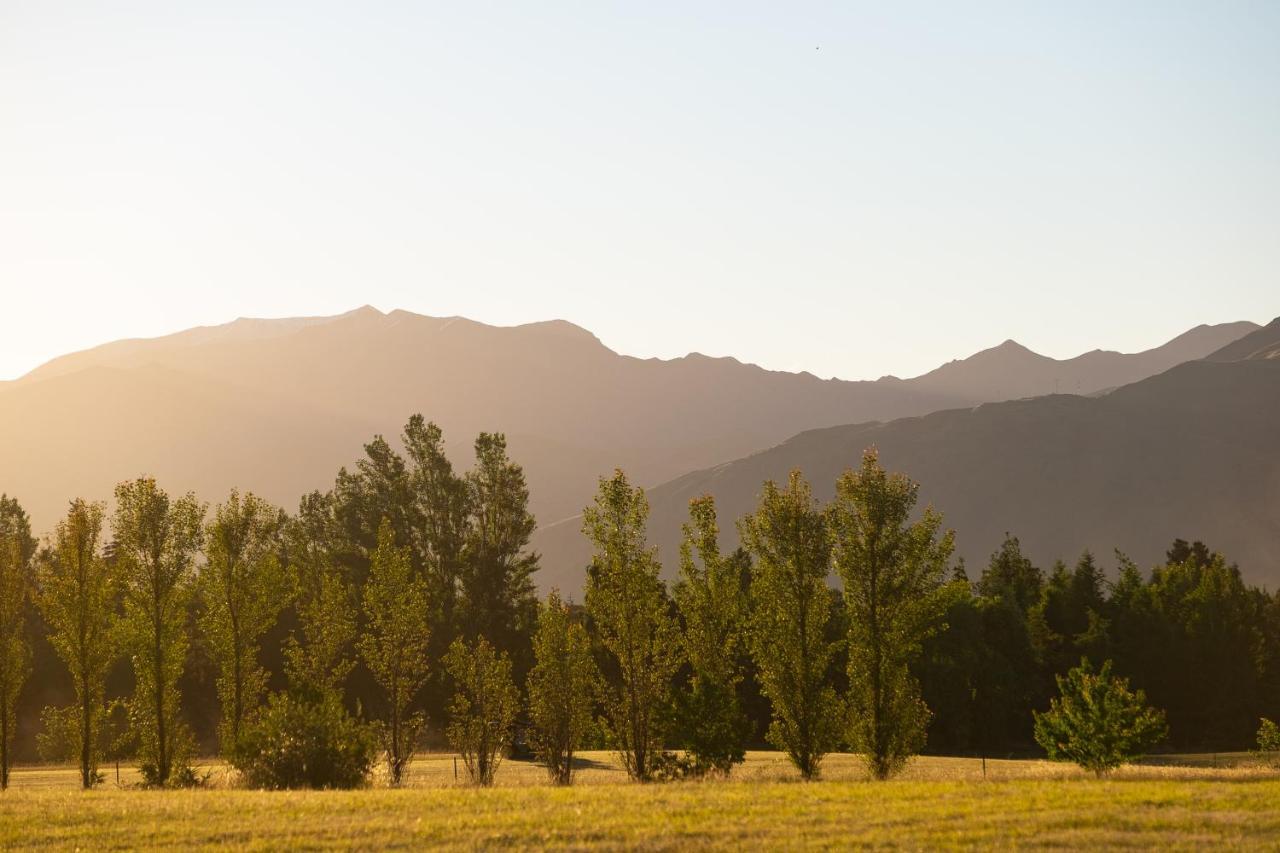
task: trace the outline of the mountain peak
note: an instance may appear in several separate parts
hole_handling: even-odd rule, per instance
[[[380,318],[388,316],[383,312],[369,304],[366,304],[341,314],[335,319],[354,318]]]

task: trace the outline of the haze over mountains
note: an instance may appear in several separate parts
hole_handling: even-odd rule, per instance
[[[637,484],[652,485],[770,448],[769,455],[813,440],[813,433],[774,447],[807,430],[914,416],[991,401],[1064,391],[1090,395],[1210,354],[1259,328],[1250,322],[1197,327],[1159,348],[1138,354],[1096,352],[1060,362],[1008,342],[915,379],[850,382],[766,370],[728,358],[640,359],[618,355],[581,327],[558,321],[506,327],[366,307],[337,317],[243,320],[154,339],[122,341],[55,359],[20,379],[0,385],[0,489],[23,500],[38,531],[48,531],[72,496],[107,499],[116,481],[152,473],[171,491],[195,490],[204,500],[220,501],[232,486],[255,491],[291,510],[305,491],[329,488],[339,466],[351,464],[374,433],[395,437],[410,414],[418,411],[442,425],[455,464],[470,465],[470,444],[478,431],[503,431],[528,474],[534,513],[545,526],[576,514],[591,497],[598,476],[623,466]],[[548,551],[543,583],[549,585],[572,554]],[[846,428],[853,444],[879,427]],[[1014,526],[994,511],[991,524]]]
[[[752,510],[764,480],[783,481],[794,467],[803,470],[820,501],[830,499],[838,473],[856,463],[865,448],[875,445],[886,468],[906,472],[921,484],[921,504],[932,503],[957,532],[957,549],[976,574],[1008,531],[1020,537],[1025,551],[1046,570],[1054,559],[1074,560],[1085,548],[1112,566],[1112,548],[1121,548],[1145,568],[1159,558],[1174,538],[1201,539],[1239,563],[1247,579],[1275,588],[1280,583],[1280,325],[1280,319],[1213,353],[1095,398],[1061,394],[954,409],[886,423],[855,424],[808,431],[763,452],[677,478],[650,491],[650,535],[671,574],[689,499],[708,492],[716,497],[725,544],[737,543],[733,521]],[[549,567],[580,566],[589,555],[571,521],[540,531],[538,543]],[[580,567],[542,581],[572,588]]]

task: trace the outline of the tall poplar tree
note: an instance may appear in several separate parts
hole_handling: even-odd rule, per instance
[[[785,752],[805,780],[818,777],[823,757],[839,744],[843,706],[827,678],[835,645],[826,637],[831,614],[831,594],[825,582],[830,569],[830,545],[825,516],[815,503],[808,483],[798,470],[791,473],[786,489],[766,481],[756,511],[740,521],[741,538],[755,558],[752,571],[749,644],[759,675],[761,689],[772,704],[772,721],[768,731],[768,740]]]
[[[464,476],[469,495],[470,520],[463,550],[460,581],[462,628],[468,638],[484,637],[518,661],[528,658],[528,644],[537,613],[537,600],[531,575],[538,569],[538,555],[527,548],[537,523],[528,510],[529,493],[522,468],[508,458],[505,437],[501,434],[481,433],[475,443],[476,467]]]
[[[35,545],[27,515],[15,499],[0,494],[0,790],[7,789],[12,758],[11,749],[16,729],[17,700],[31,666],[31,650],[25,636],[25,606],[31,585],[30,566]]]
[[[737,689],[741,676],[737,658],[745,629],[746,603],[742,563],[721,553],[718,540],[719,531],[714,500],[709,494],[690,501],[690,520],[684,524],[680,553],[680,577],[673,594],[684,622],[684,649],[693,674],[689,691],[677,697],[687,747],[696,773],[716,772],[728,775],[734,764],[744,760],[748,725],[738,702]]]
[[[464,479],[456,474],[445,452],[442,430],[434,423],[425,421],[421,414],[414,414],[407,423],[401,436],[408,460],[407,476],[413,511],[413,525],[405,532],[413,548],[417,566],[428,580],[430,603],[434,613],[433,657],[442,656],[456,635],[458,601],[463,552],[469,526],[470,492]]]
[[[655,550],[646,545],[648,503],[642,488],[632,488],[623,472],[619,469],[612,478],[601,478],[595,505],[584,510],[583,530],[596,547],[586,585],[586,606],[602,646],[616,663],[617,676],[609,686],[606,707],[608,729],[631,779],[650,781],[661,759],[664,745],[663,714],[670,701],[671,680],[682,659],[677,625],[670,615]]]
[[[941,532],[942,517],[929,507],[915,523],[909,521],[917,501],[918,485],[902,474],[888,474],[880,465],[875,450],[865,451],[860,469],[846,471],[837,481],[835,498],[829,508],[828,521],[832,537],[834,565],[843,582],[845,601],[849,616],[850,743],[863,754],[873,775],[883,780],[899,770],[924,744],[929,713],[920,696],[920,684],[909,668],[926,638],[939,629],[949,601],[943,592],[947,565],[954,548],[952,532]]]
[[[234,751],[244,724],[259,706],[267,684],[267,673],[258,661],[262,637],[274,624],[290,595],[286,571],[277,554],[283,518],[281,511],[249,492],[242,496],[233,489],[226,502],[216,507],[205,532],[207,564],[201,574],[204,608],[200,622],[219,671],[217,687],[222,713],[220,737],[225,755]]]
[[[49,642],[68,669],[76,695],[74,714],[76,735],[72,744],[79,759],[82,788],[90,788],[99,781],[98,769],[106,711],[105,688],[107,675],[118,654],[115,626],[118,583],[113,566],[103,559],[101,548],[105,509],[103,505],[74,499],[64,519],[56,526],[52,552],[41,564],[38,575],[39,587],[38,604],[50,629]]]
[[[180,718],[180,695],[178,683],[182,675],[189,641],[186,626],[194,579],[194,561],[202,541],[202,521],[206,509],[190,494],[173,500],[149,477],[119,484],[115,489],[116,506],[113,528],[125,603],[124,628],[134,663],[135,693],[131,706],[131,719],[138,738],[141,769],[148,784],[165,785],[185,769],[191,746],[190,733]]]
[[[297,517],[286,525],[286,551],[298,625],[285,644],[285,667],[291,690],[301,697],[316,701],[326,696],[341,696],[343,686],[353,666],[349,650],[356,633],[356,596],[338,563],[338,544],[333,541],[334,496],[314,492],[302,498]]]
[[[364,589],[363,607],[368,629],[358,644],[361,655],[386,696],[388,716],[384,726],[384,746],[392,785],[399,785],[405,767],[412,756],[417,737],[425,722],[424,715],[411,713],[409,709],[428,677],[428,647],[430,632],[427,585],[423,579],[414,574],[408,547],[395,547],[395,535],[390,520],[384,518],[380,526],[377,546],[372,556],[369,577]]]

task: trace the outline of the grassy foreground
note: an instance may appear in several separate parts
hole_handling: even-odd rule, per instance
[[[581,785],[565,790],[535,784],[538,768],[508,763],[503,785],[485,791],[451,785],[451,757],[439,757],[420,763],[415,787],[341,792],[264,792],[219,788],[184,791],[150,791],[108,786],[85,794],[61,783],[65,770],[26,770],[15,773],[15,787],[0,796],[0,848],[109,848],[232,846],[244,848],[530,847],[697,848],[896,846],[1206,847],[1280,847],[1280,777],[1247,768],[1134,767],[1101,782],[1044,762],[991,762],[984,781],[979,763],[970,759],[922,759],[903,780],[884,783],[861,781],[852,758],[833,755],[825,782],[806,784],[790,779],[774,754],[754,754],[737,780],[650,785],[614,784],[617,771],[604,755],[589,760]]]

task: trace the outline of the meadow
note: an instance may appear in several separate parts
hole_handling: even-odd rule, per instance
[[[717,848],[954,847],[975,846],[1185,848],[1212,846],[1275,848],[1280,845],[1280,773],[1259,767],[1242,755],[1170,756],[1123,768],[1101,782],[1070,765],[1032,760],[986,760],[970,758],[918,757],[897,780],[870,783],[857,756],[829,755],[821,782],[803,784],[780,753],[753,752],[730,780],[641,785],[630,783],[610,752],[584,753],[575,787],[546,786],[543,769],[527,762],[504,762],[492,789],[475,789],[454,778],[452,754],[431,754],[414,761],[404,787],[391,790],[378,780],[363,790],[272,792],[238,789],[222,764],[205,765],[206,788],[156,791],[136,788],[136,770],[122,766],[119,786],[111,765],[107,784],[92,792],[78,791],[73,767],[16,768],[11,789],[0,796],[0,849],[99,849],[230,846],[245,849],[527,848],[544,847],[631,849]]]

